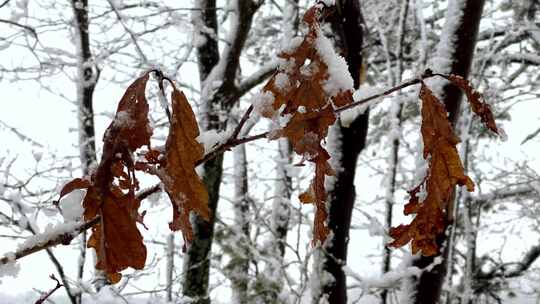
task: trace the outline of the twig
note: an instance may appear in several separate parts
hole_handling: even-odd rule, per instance
[[[4,23],[9,24],[14,26],[19,27],[25,30],[30,32],[34,37],[37,41],[38,40],[38,36],[37,33],[34,28],[15,22],[9,20],[1,19],[0,18],[0,23]]]
[[[115,14],[119,22],[130,37],[134,45],[137,52],[145,64],[148,64],[148,60],[137,40],[137,38],[133,32],[125,23],[120,12],[118,10],[113,2],[114,1],[108,0],[108,2]]]
[[[166,96],[163,82],[166,80],[170,82],[172,85],[172,81],[169,78],[165,77],[161,71],[156,69],[149,72],[154,72],[156,77],[158,78],[158,83],[160,94],[160,100],[163,100],[160,103],[164,109],[169,123],[171,123],[171,115],[170,111],[166,102]]]
[[[195,163],[197,166],[206,162],[214,158],[220,154],[236,146],[249,142],[263,138],[266,138],[270,132],[265,132],[263,133],[252,136],[245,137],[240,139],[230,140],[222,144],[212,151],[207,154],[200,160]]]
[[[521,145],[525,144],[526,143],[535,137],[539,134],[540,134],[540,128],[538,129],[532,133],[527,136],[526,137],[521,143]]]
[[[50,278],[56,282],[56,286],[52,289],[46,293],[41,296],[35,303],[36,304],[41,304],[45,302],[54,292],[63,286],[53,274],[52,275],[51,273]]]
[[[0,4],[0,8],[4,7],[6,5],[11,1],[9,0],[5,0],[4,2]]]
[[[20,138],[21,140],[30,142],[33,145],[41,148],[45,147],[42,144],[36,141],[22,133],[15,128],[11,126],[0,120],[0,125],[2,125],[7,129],[12,132]]]
[[[251,105],[250,106],[246,111],[241,119],[239,123],[233,132],[229,141],[234,140],[236,140],[241,130],[247,121],[255,106]]]
[[[385,96],[389,95],[392,93],[413,85],[421,83],[425,79],[431,78],[437,76],[446,78],[445,75],[437,74],[433,74],[430,70],[426,70],[426,71],[420,78],[416,78],[403,83],[397,86],[383,92],[363,99],[334,110],[334,113],[339,113],[349,109],[366,103],[372,100]]]

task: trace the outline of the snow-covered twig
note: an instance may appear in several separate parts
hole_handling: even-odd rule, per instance
[[[57,229],[58,233],[45,235],[46,234],[37,235],[33,237],[33,244],[27,243],[23,244],[19,250],[14,253],[15,261],[21,258],[42,250],[55,246],[60,244],[67,245],[78,235],[82,232],[92,227],[100,221],[100,217],[98,216],[92,220],[78,225],[71,230],[67,231],[63,229]],[[6,264],[12,260],[6,256],[0,259],[0,265]]]

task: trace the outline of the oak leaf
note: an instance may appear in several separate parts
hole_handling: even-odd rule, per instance
[[[120,101],[114,119],[105,132],[103,140],[104,142],[103,153],[99,164],[89,179],[76,179],[65,185],[61,191],[61,197],[75,189],[88,188],[83,202],[84,218],[87,222],[99,216],[101,221],[92,228],[92,234],[88,241],[87,246],[95,249],[97,257],[96,268],[104,271],[111,282],[115,283],[119,281],[121,277],[120,272],[129,267],[136,269],[143,269],[147,253],[142,236],[137,227],[137,222],[141,221],[142,217],[138,212],[140,203],[135,194],[139,187],[138,182],[135,176],[134,152],[146,144],[149,148],[152,129],[149,124],[148,115],[149,108],[145,95],[146,84],[150,76],[146,73],[131,84],[127,89]]]
[[[409,225],[402,225],[390,229],[389,234],[395,240],[388,245],[395,247],[400,247],[412,240],[412,253],[421,251],[424,256],[430,256],[438,254],[437,238],[444,232],[447,224],[446,215],[456,185],[465,186],[469,192],[474,190],[474,185],[472,181],[465,173],[456,146],[459,142],[459,138],[455,135],[451,125],[447,118],[447,112],[443,104],[436,98],[428,87],[422,82],[420,93],[420,98],[422,102],[422,118],[421,131],[424,144],[423,158],[428,160],[429,165],[427,175],[422,183],[409,192],[411,197],[404,210],[405,215],[417,214]],[[426,193],[425,198],[419,199],[419,193],[423,187]]]
[[[331,157],[321,144],[328,134],[328,128],[337,120],[333,109],[352,103],[352,79],[349,74],[344,59],[336,55],[330,42],[325,38],[320,29],[319,20],[324,17],[323,6],[315,5],[305,13],[303,20],[308,26],[309,31],[297,46],[282,52],[278,56],[282,61],[277,71],[263,88],[264,96],[271,96],[271,105],[262,106],[261,115],[270,118],[274,118],[278,115],[290,118],[283,128],[272,133],[271,139],[282,137],[289,139],[295,152],[303,157],[302,158],[315,164],[315,176],[308,191],[300,195],[299,199],[303,203],[313,203],[317,207],[314,222],[314,243],[318,241],[324,242],[329,234],[329,229],[326,222],[327,215],[326,206],[326,191],[324,186],[325,176],[334,175],[334,171],[328,161]]]
[[[484,100],[483,96],[476,90],[472,87],[469,81],[458,75],[451,74],[446,78],[454,85],[460,88],[465,94],[473,112],[478,115],[483,123],[492,131],[497,134],[502,135],[500,130],[497,126],[492,112],[490,107]]]
[[[204,148],[196,139],[199,135],[198,125],[194,114],[184,94],[174,88],[171,96],[172,106],[171,124],[165,148],[166,152],[161,163],[162,167],[157,172],[173,205],[173,220],[169,225],[171,230],[181,230],[185,241],[190,242],[193,238],[192,228],[189,219],[192,210],[204,219],[209,221],[210,213],[208,206],[208,194],[205,186],[195,171],[196,163],[204,157]]]

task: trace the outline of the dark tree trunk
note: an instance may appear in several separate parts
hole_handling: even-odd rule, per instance
[[[368,128],[369,111],[355,119],[348,129],[339,125],[341,158],[340,165],[343,169],[338,171],[334,188],[329,195],[330,202],[329,217],[329,226],[333,233],[333,239],[326,249],[323,270],[332,274],[334,281],[323,286],[323,293],[327,295],[329,303],[336,304],[347,304],[347,290],[346,277],[342,267],[346,264],[348,247],[350,223],[356,195],[354,184],[355,171],[358,155],[365,147]],[[362,61],[363,25],[359,1],[342,1],[340,11],[341,15],[332,20],[332,25],[337,41],[338,47],[342,50],[354,81],[354,85],[357,89],[360,84]]]
[[[77,57],[79,61],[78,67],[77,92],[79,132],[79,143],[81,166],[83,175],[88,175],[92,165],[96,163],[95,128],[94,122],[93,99],[94,90],[99,77],[99,70],[93,64],[89,64],[93,59],[90,47],[89,22],[88,13],[88,0],[78,1],[74,0],[72,4],[75,22],[75,30],[79,39],[76,41]],[[86,261],[87,250],[86,246],[87,234],[85,230],[81,235],[80,257],[77,272],[77,277],[79,281],[83,279],[85,261]],[[105,279],[96,280],[98,289],[104,285]],[[76,303],[82,303],[82,294],[76,294]]]
[[[224,66],[223,73],[219,79],[222,83],[215,93],[202,97],[208,106],[207,112],[202,114],[206,123],[205,129],[224,129],[228,121],[222,121],[220,113],[227,113],[241,96],[235,82],[240,60],[240,56],[249,32],[254,14],[260,5],[250,0],[238,0],[238,27],[230,30],[236,31],[232,41],[226,46],[228,50],[222,59],[219,53],[218,44],[216,39],[218,34],[218,26],[215,0],[201,0],[200,5],[200,11],[195,13],[200,14],[203,25],[213,31],[212,35],[204,33],[206,39],[205,43],[197,47],[198,66],[200,75],[201,87],[205,86],[205,81],[219,62],[223,61]],[[193,303],[202,304],[211,303],[208,293],[211,250],[214,233],[214,229],[222,176],[223,154],[205,163],[203,180],[209,193],[209,200],[210,218],[208,222],[196,216],[193,222],[194,240],[188,248],[184,261],[184,269],[185,275],[183,283],[183,294],[191,298]]]
[[[468,78],[471,67],[478,30],[485,0],[467,0],[463,9],[463,14],[460,25],[455,30],[455,50],[453,54],[451,69],[451,73],[459,75],[465,78]],[[432,304],[439,303],[443,283],[447,273],[448,246],[445,246],[441,254],[443,261],[437,265],[430,271],[426,271],[422,273],[417,284],[415,303],[420,304]],[[462,96],[462,92],[456,87],[448,85],[444,87],[444,103],[449,113],[449,119],[454,127],[459,117],[459,112]],[[423,268],[431,264],[436,257],[421,257],[414,261],[414,265],[418,267]],[[454,212],[453,208],[454,204],[449,204],[450,207],[446,210],[448,224],[452,226],[451,217]],[[446,236],[443,234],[438,237],[438,243],[442,245],[446,240]]]
[[[215,217],[215,212],[219,198],[219,192],[222,174],[222,166],[223,156],[221,155],[216,158],[209,161],[204,164],[204,173],[203,180],[207,188],[209,195],[209,207],[211,211],[210,220],[207,222],[197,216],[193,222],[194,226],[194,239],[185,256],[184,263],[184,271],[185,275],[183,283],[183,294],[193,299],[195,303],[201,304],[210,303],[208,296],[208,291],[210,260],[210,252],[213,236]],[[207,33],[204,33],[206,42],[197,48],[198,66],[199,70],[200,82],[203,83],[213,69],[218,63],[220,58],[217,40]],[[200,14],[204,26],[212,30],[217,36],[218,30],[215,0],[201,1]],[[217,116],[211,115],[213,113],[203,113],[207,118],[209,127],[217,128]]]
[[[96,162],[95,131],[94,123],[93,96],[94,91],[99,75],[99,70],[93,70],[93,65],[83,63],[91,62],[92,56],[90,48],[89,33],[88,4],[87,0],[81,1],[74,1],[73,7],[76,21],[76,29],[79,38],[78,45],[76,46],[79,58],[81,61],[78,82],[77,96],[79,104],[78,106],[79,116],[79,127],[80,155],[83,173],[86,176],[89,172],[89,167]],[[82,5],[78,4],[82,2]]]

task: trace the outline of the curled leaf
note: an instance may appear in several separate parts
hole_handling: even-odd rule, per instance
[[[460,88],[465,94],[473,112],[478,115],[487,128],[499,135],[502,135],[495,122],[493,114],[490,107],[484,100],[483,96],[476,90],[472,87],[469,81],[458,75],[451,74],[447,78],[452,84]]]

